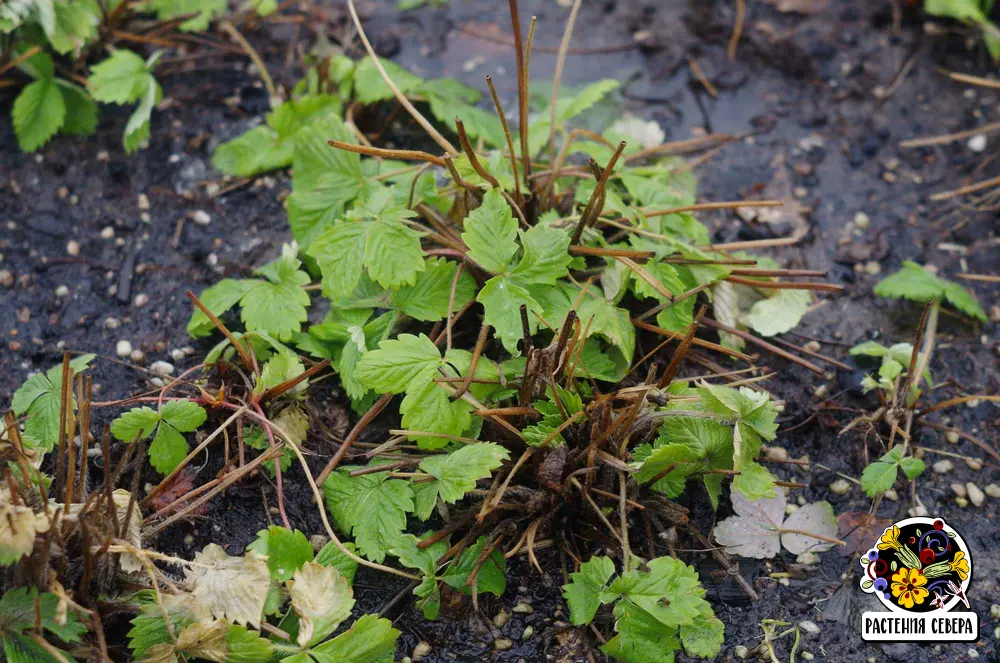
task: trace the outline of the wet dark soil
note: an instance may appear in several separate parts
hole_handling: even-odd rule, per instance
[[[698,166],[700,200],[777,196],[797,200],[806,210],[773,226],[727,213],[701,215],[720,241],[767,238],[806,223],[810,234],[795,247],[767,251],[789,267],[824,269],[848,290],[812,310],[788,341],[820,340],[824,353],[843,359],[849,346],[864,339],[910,340],[919,315],[916,305],[874,298],[871,286],[907,258],[936,266],[943,275],[1000,272],[996,213],[968,210],[955,201],[932,203],[930,195],[1000,174],[995,142],[977,154],[962,141],[923,149],[900,149],[903,139],[968,129],[996,119],[997,92],[950,82],[940,69],[982,74],[990,70],[983,53],[960,34],[928,38],[918,17],[907,15],[896,32],[888,0],[796,3],[821,8],[814,14],[781,13],[771,1],[751,3],[734,61],[726,55],[735,15],[732,2],[585,1],[573,46],[585,51],[568,57],[564,85],[612,77],[622,83],[620,99],[597,110],[606,119],[627,111],[658,122],[671,141],[709,132],[748,134]],[[149,388],[147,368],[153,360],[169,360],[180,370],[195,364],[207,346],[189,342],[183,329],[191,309],[183,291],[202,289],[225,275],[242,275],[276,253],[289,235],[281,202],[290,185],[287,173],[273,174],[213,197],[211,192],[228,184],[209,165],[214,146],[244,130],[262,110],[256,81],[237,57],[201,70],[175,73],[162,81],[170,102],[155,114],[150,147],[134,156],[124,156],[119,139],[127,114],[104,111],[98,135],[86,140],[58,138],[35,155],[20,155],[9,122],[0,123],[0,322],[0,407],[30,372],[54,365],[63,349],[99,353],[93,372],[99,400],[111,400]],[[938,430],[916,429],[914,445],[987,460],[977,471],[958,458],[948,474],[928,473],[917,481],[917,494],[931,514],[945,518],[969,544],[977,571],[968,595],[982,622],[979,644],[871,645],[861,642],[855,621],[865,605],[849,572],[855,559],[827,552],[818,566],[802,569],[786,554],[767,563],[743,561],[740,569],[762,598],[751,603],[704,553],[681,553],[700,569],[727,635],[720,660],[732,660],[736,644],[754,648],[762,640],[761,620],[814,621],[821,631],[804,635],[799,649],[832,661],[941,661],[1000,660],[1000,648],[988,607],[1000,596],[1000,534],[993,497],[982,507],[957,507],[950,484],[1000,482],[997,463],[967,440],[950,446]],[[384,576],[360,573],[356,587],[363,607],[393,616],[402,633],[400,657],[425,640],[433,649],[425,661],[586,661],[591,635],[565,625],[557,572],[541,577],[515,562],[506,596],[481,601],[478,616],[461,602],[436,623],[425,622],[409,605],[406,585]],[[506,2],[455,0],[447,7],[399,15],[391,2],[368,4],[370,34],[382,53],[425,76],[452,76],[479,87],[491,73],[507,108],[513,108],[515,70]],[[795,430],[777,439],[793,458],[811,458],[811,472],[778,471],[784,478],[809,484],[795,496],[832,502],[836,513],[868,510],[870,502],[855,484],[845,496],[829,492],[838,471],[856,478],[865,464],[865,443],[859,435],[836,436],[855,412],[817,407],[826,397],[838,408],[873,408],[875,402],[854,392],[858,374],[818,374],[765,354],[760,361],[779,373],[765,385],[787,402],[781,423]],[[163,534],[155,544],[168,552],[189,555],[214,540],[235,554],[273,517],[274,487],[261,476],[233,488],[204,515]],[[999,391],[997,327],[944,315],[932,369],[941,386],[931,399]],[[521,14],[539,16],[532,76],[549,78],[567,10],[550,1],[525,2]],[[947,411],[936,418],[997,447],[999,409],[984,403]],[[310,533],[322,531],[309,497],[294,469],[285,482],[292,524]],[[281,66],[293,27],[268,25],[251,38],[287,83],[296,73]],[[335,389],[318,396],[313,409],[340,422],[346,413]],[[895,521],[914,505],[907,491],[897,502],[883,500],[878,515]],[[687,495],[685,503],[706,532],[713,518],[699,495]],[[998,288],[970,282],[985,308],[1000,303]],[[120,339],[145,354],[139,363],[115,356]],[[490,623],[498,612],[531,602],[501,628]],[[691,72],[692,59],[719,92],[715,99]],[[337,36],[343,7],[323,5]],[[212,222],[201,226],[188,218],[196,209],[207,212]],[[514,641],[510,650],[497,651],[493,643],[500,635]],[[789,639],[774,645],[780,660],[788,660]],[[330,449],[318,440],[310,446],[321,457]],[[767,576],[792,571],[786,585]],[[927,452],[928,464],[948,456]],[[521,640],[528,624],[535,635]]]

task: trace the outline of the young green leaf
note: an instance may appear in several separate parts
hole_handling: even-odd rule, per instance
[[[446,584],[459,591],[466,594],[472,594],[471,587],[466,586],[473,570],[479,565],[479,571],[476,576],[475,583],[479,594],[492,593],[497,596],[502,596],[506,589],[506,562],[502,550],[495,548],[486,556],[487,538],[484,536],[479,538],[475,544],[466,548],[458,560],[449,565],[441,578]],[[483,557],[481,565],[479,557]]]
[[[516,241],[518,228],[518,224],[509,205],[498,189],[493,188],[484,195],[482,205],[469,213],[464,222],[463,240],[469,248],[468,257],[493,274],[500,274],[506,272],[508,266],[517,251],[518,246]]]
[[[534,315],[543,313],[542,306],[534,299],[529,291],[509,276],[499,275],[488,280],[477,295],[477,301],[484,305],[484,323],[493,327],[507,352],[513,355],[519,354],[518,343],[523,335],[520,314],[521,305],[526,306],[528,312],[529,328],[533,331],[539,325]]]
[[[164,403],[159,413],[146,406],[135,408],[122,414],[112,422],[111,430],[116,439],[126,442],[131,442],[148,437],[155,431],[155,436],[149,447],[149,462],[162,474],[168,474],[174,470],[186,456],[188,452],[188,444],[183,434],[197,430],[207,419],[207,412],[195,402],[186,400],[173,400]]]
[[[357,368],[357,377],[368,387],[382,393],[400,393],[407,390],[410,384],[426,382],[436,375],[437,370],[442,364],[441,353],[426,335],[415,336],[410,334],[401,334],[395,339],[381,342],[378,349],[365,354]]]
[[[388,478],[385,473],[380,473],[349,477],[349,470],[354,468],[345,468],[330,474],[323,486],[326,502],[340,529],[352,533],[360,553],[372,561],[381,562],[406,525],[406,514],[414,510],[413,491],[407,482]]]
[[[291,579],[294,574],[304,564],[313,561],[313,550],[311,544],[302,532],[278,526],[271,526],[266,529],[259,531],[256,539],[249,544],[246,549],[254,551],[267,558],[267,564],[272,578],[278,582],[284,582]]]
[[[60,609],[60,599],[53,593],[39,593],[36,588],[22,588],[8,590],[0,600],[0,644],[9,663],[47,663],[59,660],[50,650],[41,646],[33,637],[36,627],[53,636],[65,643],[77,643],[88,628],[79,622],[73,610]],[[58,650],[63,660],[72,660],[68,652]]]
[[[15,100],[12,109],[12,119],[19,146],[23,152],[33,152],[47,142],[62,127],[66,113],[66,105],[59,87],[53,78],[44,78],[31,83],[23,88]]]
[[[256,280],[240,299],[242,319],[248,331],[263,331],[285,341],[294,333],[301,331],[301,323],[307,319],[307,308],[310,302],[308,293],[302,288],[310,282],[309,275],[300,269],[301,263],[296,256],[297,248],[293,245],[284,245],[281,258],[257,270],[267,280]]]
[[[576,625],[585,625],[591,622],[601,604],[601,595],[615,571],[614,562],[607,556],[594,556],[589,560],[580,565],[580,570],[570,575],[571,582],[563,586],[563,596],[567,602],[570,612],[570,622]]]
[[[314,561],[324,566],[331,566],[336,568],[342,577],[346,579],[349,584],[353,585],[354,578],[357,570],[358,564],[355,560],[348,556],[332,541],[324,546],[316,555]],[[352,553],[356,552],[355,545],[351,542],[344,542],[342,546]]]
[[[40,449],[45,452],[51,451],[58,442],[59,434],[62,385],[62,365],[57,365],[45,372],[33,375],[13,394],[11,408],[16,417],[28,413],[25,425],[25,433],[36,441]],[[86,368],[95,357],[92,353],[78,356],[70,361],[70,376],[74,377]],[[76,401],[71,390],[70,397],[71,406],[75,409]],[[67,422],[67,433],[71,432],[69,420]]]
[[[945,299],[961,312],[982,322],[987,322],[986,314],[975,298],[966,288],[932,274],[913,261],[904,261],[900,271],[882,280],[874,287],[875,294],[884,297],[909,299],[920,302]]]
[[[449,503],[455,503],[476,486],[478,480],[486,478],[506,460],[509,459],[509,451],[495,443],[483,442],[465,446],[449,454],[428,457],[419,464],[421,470],[436,478],[434,484],[442,500]]]

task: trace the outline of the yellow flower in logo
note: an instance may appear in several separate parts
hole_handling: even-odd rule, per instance
[[[900,545],[898,539],[900,532],[900,528],[895,525],[888,529],[884,532],[877,545],[878,549],[882,550],[893,549],[899,549]]]
[[[969,565],[964,552],[958,551],[949,563],[951,570],[955,571],[963,581],[968,577],[969,571]]]
[[[912,608],[916,604],[922,604],[929,593],[925,587],[927,580],[919,569],[904,567],[892,576],[891,592],[901,606],[908,609]]]

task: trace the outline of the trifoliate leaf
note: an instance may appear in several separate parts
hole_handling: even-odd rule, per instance
[[[573,259],[568,252],[570,238],[566,232],[553,227],[536,225],[527,231],[520,231],[520,237],[524,252],[520,262],[511,275],[524,283],[553,285],[568,273],[568,267]]]
[[[291,579],[293,575],[304,564],[313,560],[313,549],[309,541],[301,531],[288,529],[280,526],[271,526],[266,529],[259,531],[256,539],[247,546],[247,551],[252,550],[267,558],[267,564],[272,578],[278,582],[284,582]]]
[[[516,241],[518,224],[509,205],[500,192],[495,188],[485,193],[481,206],[469,213],[464,222],[463,240],[469,248],[468,257],[493,274],[499,274],[505,272],[518,247]],[[538,235],[539,241],[548,235]]]
[[[375,562],[382,562],[387,552],[406,525],[406,514],[414,510],[413,491],[407,482],[388,478],[385,473],[370,474],[353,477],[348,476],[348,468],[330,474],[323,486],[326,502],[340,529],[351,532],[362,555]]]
[[[294,579],[287,585],[292,607],[299,619],[298,644],[302,646],[311,646],[320,642],[333,632],[350,615],[355,602],[351,588],[346,579],[341,576],[335,567],[322,565],[314,562],[307,562],[294,573]]]
[[[913,261],[904,261],[900,271],[882,280],[874,288],[876,294],[883,297],[904,298],[920,302],[945,299],[963,313],[983,322],[987,320],[985,313],[972,294],[963,287],[932,274]]]
[[[60,601],[59,597],[52,593],[39,593],[36,588],[21,588],[7,590],[0,600],[0,639],[3,643],[7,660],[11,663],[32,663],[36,661],[54,661],[58,660],[44,649],[37,645],[31,635],[36,627],[36,618],[39,619],[38,626],[67,643],[76,643],[87,630],[86,626],[78,621],[74,611],[61,611],[59,607]],[[66,659],[72,659],[67,652],[62,652]]]
[[[646,571],[635,570],[624,573],[613,581],[605,594],[605,601],[609,595],[626,598],[663,625],[674,628],[683,624],[690,624],[697,618],[705,602],[703,597],[705,593],[693,568],[674,558],[662,557],[648,561]]]
[[[381,342],[378,349],[367,352],[357,367],[357,377],[368,387],[380,393],[401,393],[414,383],[426,383],[434,377],[442,363],[440,352],[426,335],[399,334],[398,338]]]
[[[494,277],[487,281],[477,296],[477,301],[484,305],[484,323],[493,326],[506,351],[513,355],[519,354],[518,343],[523,335],[520,313],[520,306],[527,306],[529,325],[530,330],[537,329],[537,319],[534,314],[542,314],[542,307],[527,290],[510,277],[501,275]]]
[[[576,625],[585,625],[591,622],[601,604],[601,595],[615,571],[614,562],[607,556],[595,556],[580,566],[580,571],[570,574],[571,582],[563,586],[563,596],[566,601],[570,611],[570,622]]]
[[[392,622],[374,615],[364,615],[356,621],[350,629],[334,638],[311,649],[308,654],[318,663],[384,663],[392,658],[399,631],[392,627]]]
[[[263,610],[271,584],[269,569],[265,558],[251,550],[241,557],[231,557],[217,544],[210,544],[195,556],[194,563],[186,572],[186,581],[195,600],[197,611],[241,625],[249,624],[259,629]]]
[[[25,152],[33,152],[44,144],[59,131],[66,115],[66,106],[60,89],[53,78],[44,78],[31,83],[23,88],[16,98],[12,108],[12,121],[20,149]]]
[[[445,502],[454,503],[475,487],[478,480],[488,478],[494,470],[502,465],[503,461],[509,459],[509,452],[498,444],[486,442],[465,446],[447,455],[432,456],[423,460],[419,466],[421,470],[435,477],[438,493]]]
[[[911,457],[903,457],[901,447],[897,446],[891,449],[878,460],[868,465],[864,470],[861,477],[861,484],[866,493],[873,498],[876,494],[883,493],[893,487],[897,478],[898,472],[897,468],[901,467],[908,478],[912,479],[922,473],[925,468],[925,464],[922,460]]]

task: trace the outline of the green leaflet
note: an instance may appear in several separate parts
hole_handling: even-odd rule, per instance
[[[903,457],[903,450],[901,446],[895,446],[878,460],[868,465],[864,470],[861,477],[861,486],[871,498],[892,488],[896,481],[900,467],[908,479],[912,479],[920,475],[925,470],[925,465],[922,460],[912,457]]]
[[[15,416],[28,415],[25,425],[25,433],[36,441],[41,449],[46,452],[51,451],[58,442],[59,434],[62,385],[62,365],[50,369],[44,374],[40,373],[32,376],[13,394],[11,408]],[[69,364],[71,377],[87,368],[96,355],[86,354],[72,359]],[[75,412],[76,404],[75,396],[71,390],[70,397],[71,407]],[[70,433],[70,422],[67,422],[67,433]]]
[[[986,322],[987,318],[985,313],[974,296],[965,288],[956,283],[945,280],[929,272],[913,261],[904,261],[899,272],[883,279],[874,287],[875,294],[884,297],[910,299],[919,302],[926,302],[932,300],[945,300],[961,312],[982,322]]]
[[[32,637],[36,624],[36,617],[40,619],[41,633],[56,639],[55,643],[77,643],[87,630],[86,626],[78,621],[75,613],[71,609],[60,617],[58,608],[59,598],[53,593],[40,593],[34,587],[12,589],[6,592],[0,600],[0,642],[7,660],[13,663],[55,662],[59,660],[36,642]],[[71,659],[70,655],[57,646],[63,657]]]
[[[407,482],[389,478],[383,473],[370,474],[354,477],[348,477],[349,470],[358,468],[342,468],[330,474],[323,486],[327,505],[339,528],[354,535],[359,552],[372,561],[381,562],[406,525],[406,514],[414,510],[413,491]]]

